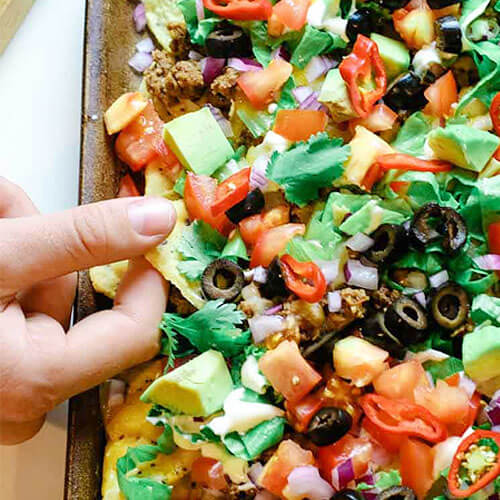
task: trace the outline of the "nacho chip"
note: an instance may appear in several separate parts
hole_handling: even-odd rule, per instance
[[[128,268],[128,260],[124,260],[107,265],[97,266],[90,269],[89,272],[90,279],[96,292],[103,294],[111,299],[114,299],[119,285]]]
[[[162,166],[154,162],[147,166],[145,173],[145,195],[156,196],[161,196],[171,200],[179,199],[179,196],[173,189],[175,183],[164,173]]]
[[[170,51],[170,45],[172,38],[168,26],[171,23],[184,23],[184,18],[179,8],[178,8],[175,0],[144,0],[144,4],[146,12],[147,25],[155,37],[158,42],[165,50]]]

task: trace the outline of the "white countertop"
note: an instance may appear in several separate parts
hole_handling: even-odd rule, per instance
[[[80,130],[81,80],[84,16],[84,0],[37,0],[17,34],[0,58],[0,174],[17,183],[25,189],[42,212],[52,212],[73,206],[77,203]],[[15,447],[0,447],[0,497],[4,500],[57,500],[63,498],[63,489],[66,436],[66,405],[62,405],[50,414],[41,432],[31,441]]]

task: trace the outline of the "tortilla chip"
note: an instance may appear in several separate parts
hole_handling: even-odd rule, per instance
[[[93,267],[89,271],[90,280],[96,292],[103,294],[111,299],[114,299],[119,285],[128,268],[128,261],[124,260],[107,265]]]
[[[144,0],[147,24],[153,34],[158,42],[165,50],[170,51],[170,45],[172,38],[169,30],[168,25],[172,23],[184,23],[184,18],[182,12],[178,7],[175,0]]]
[[[205,301],[203,297],[200,282],[192,282],[188,280],[177,270],[177,265],[182,259],[180,255],[176,250],[183,231],[188,224],[188,216],[185,205],[183,200],[178,200],[173,202],[177,213],[177,223],[169,237],[160,245],[146,254],[146,258],[164,277],[168,281],[178,288],[184,297],[194,306],[199,309],[204,305]]]
[[[145,171],[145,195],[154,196],[161,196],[171,200],[179,199],[179,196],[173,189],[175,183],[164,173],[163,168],[159,163],[153,162],[148,165]]]

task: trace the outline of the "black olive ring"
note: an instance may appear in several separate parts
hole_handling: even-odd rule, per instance
[[[394,302],[386,311],[384,317],[384,322],[387,329],[405,345],[413,344],[423,341],[427,334],[428,321],[425,313],[421,306],[410,298],[403,296]]]
[[[434,319],[440,326],[448,330],[454,330],[463,324],[467,318],[469,310],[469,300],[467,294],[464,289],[455,283],[446,283],[434,291],[431,300],[431,312]]]
[[[226,301],[232,301],[239,295],[244,285],[244,275],[242,269],[235,263],[227,259],[221,258],[214,261],[206,267],[202,275],[201,280],[202,289],[206,297],[211,300],[222,299]]]

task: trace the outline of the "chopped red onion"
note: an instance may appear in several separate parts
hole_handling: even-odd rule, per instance
[[[273,315],[279,312],[283,309],[283,305],[282,304],[278,304],[264,311],[263,315]]]
[[[250,467],[248,471],[248,475],[252,482],[257,486],[259,486],[259,484],[258,480],[264,468],[264,467],[260,462],[256,462]]]
[[[250,188],[253,189],[258,188],[262,190],[265,189],[269,182],[266,176],[267,165],[268,163],[268,159],[265,155],[261,155],[255,160],[250,173]]]
[[[368,236],[361,232],[358,232],[346,241],[346,246],[352,250],[358,252],[364,252],[373,246],[374,240]]]
[[[488,405],[486,406],[485,411],[488,418],[492,425],[495,426],[500,425],[500,389],[496,392],[495,392]]]
[[[421,306],[425,308],[426,306],[426,297],[424,292],[420,291],[421,292],[416,293],[413,297]]]
[[[338,491],[344,488],[352,481],[353,481],[355,476],[353,467],[353,463],[351,457],[341,463],[332,470],[332,480],[331,482],[335,490]]]
[[[344,270],[347,284],[370,290],[376,290],[378,287],[378,269],[374,267],[366,266],[357,260],[349,259],[346,264]]]
[[[264,267],[260,266],[254,268],[253,282],[254,281],[258,283],[265,283],[267,279],[267,271]]]
[[[500,271],[500,255],[496,254],[488,254],[486,255],[478,256],[473,259],[477,266],[484,270]]]
[[[299,106],[300,109],[304,109],[318,111],[320,110],[325,111],[326,109],[317,99],[319,95],[319,93],[317,92],[313,92],[310,96],[303,101]]]
[[[220,110],[220,109],[210,104],[205,105],[208,107],[214,117],[221,128],[223,132],[226,137],[233,137],[234,134],[232,129],[231,124],[224,116]]]
[[[284,327],[284,320],[281,316],[275,315],[262,315],[260,316],[256,316],[248,320],[249,325],[252,335],[253,339],[256,344],[263,342],[268,336],[273,334],[283,329]]]
[[[467,395],[469,399],[471,398],[474,393],[476,389],[476,385],[464,372],[460,372],[460,374],[459,387],[463,389]]]
[[[368,485],[373,485],[374,487],[371,489],[362,491],[362,494],[365,500],[374,500],[380,492],[380,489],[375,487],[375,482],[375,477],[370,469],[365,475],[357,479],[356,482],[357,484],[364,483]]]
[[[136,44],[136,48],[138,52],[140,52],[151,53],[154,49],[154,44],[151,38],[149,37],[148,37],[141,40]]]
[[[310,61],[305,68],[305,75],[308,82],[311,83],[331,69],[335,67],[339,63],[332,59],[325,56],[314,56]]]
[[[341,295],[339,291],[334,291],[332,292],[328,292],[327,296],[328,306],[328,310],[332,313],[340,311],[342,306],[342,299]]]
[[[495,432],[500,433],[500,425],[496,425],[492,427],[491,430],[491,431]]]
[[[139,3],[138,3],[133,12],[133,19],[135,27],[136,32],[141,32],[145,29],[146,25],[146,15],[145,8],[144,4],[141,2]]]
[[[262,69],[262,65],[256,61],[252,59],[246,58],[229,58],[227,62],[227,66],[237,70],[241,72],[254,71]]]
[[[339,267],[340,261],[337,259],[331,261],[315,260],[315,262],[320,268],[326,280],[327,284],[329,284],[336,280],[339,274]]]
[[[203,0],[195,0],[195,3],[196,13],[198,21],[200,21],[204,19],[205,18],[205,14],[204,9]]]
[[[127,62],[136,72],[142,73],[152,64],[153,60],[152,55],[146,52],[138,52]]]
[[[443,270],[429,277],[429,282],[432,288],[437,288],[448,281],[449,281],[449,275],[447,271],[448,270]]]
[[[207,85],[211,83],[215,78],[221,74],[225,64],[225,59],[221,58],[206,57],[200,61],[204,82]]]
[[[292,89],[292,94],[299,104],[301,103],[313,93],[313,91],[310,87],[304,86],[299,86]]]
[[[191,60],[199,61],[203,59],[203,55],[198,52],[194,50],[190,50],[188,54],[188,58]]]
[[[296,499],[321,500],[329,500],[333,494],[334,491],[330,484],[321,477],[317,468],[310,465],[300,466],[293,469],[288,476],[287,481],[287,485],[285,489],[287,496]]]

